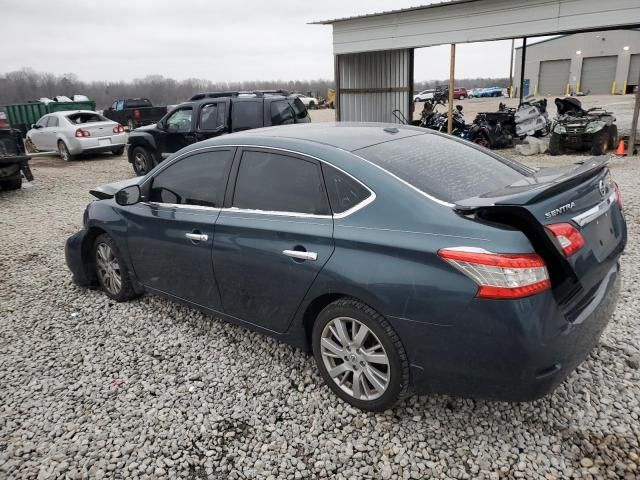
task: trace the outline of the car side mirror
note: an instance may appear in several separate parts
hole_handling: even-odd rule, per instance
[[[40,129],[41,127],[41,126],[36,124],[32,124],[31,127],[33,129]]]
[[[124,206],[133,205],[139,202],[141,198],[141,191],[139,185],[130,185],[122,189],[115,194],[115,200],[118,205]]]

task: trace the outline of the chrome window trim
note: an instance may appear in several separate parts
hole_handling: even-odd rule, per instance
[[[247,144],[226,144],[224,145],[215,145],[197,148],[184,153],[174,158],[163,168],[153,175],[157,175],[176,162],[180,159],[191,154],[216,149],[243,148],[254,148],[278,151],[303,156],[324,163],[346,175],[364,187],[371,194],[367,198],[345,211],[337,214],[325,215],[309,214],[292,212],[243,209],[235,207],[223,208],[216,209],[222,211],[227,211],[265,215],[294,217],[307,218],[335,218],[340,219],[345,218],[372,203],[377,197],[374,191],[361,181],[334,164],[309,154],[293,150],[277,147]],[[167,204],[156,202],[144,202],[160,206],[170,206],[179,208],[192,207],[194,206],[175,204]],[[150,176],[140,185],[141,187],[151,180],[153,176]],[[201,207],[214,209],[214,207]]]
[[[616,201],[616,195],[614,191],[610,195],[597,205],[574,217],[572,219],[575,223],[582,227],[593,221],[601,216],[607,212],[612,204]]]
[[[221,211],[223,209],[219,207],[211,207],[198,205],[182,204],[178,204],[166,203],[149,201],[145,201],[141,204],[152,207],[176,208],[180,209],[201,210],[215,212]]]

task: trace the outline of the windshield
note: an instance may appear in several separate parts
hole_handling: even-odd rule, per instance
[[[353,152],[381,167],[422,191],[440,200],[451,203],[499,189],[529,176],[531,171],[517,162],[486,153],[478,148],[469,145],[462,141],[453,140],[436,134],[421,134],[375,145]]]

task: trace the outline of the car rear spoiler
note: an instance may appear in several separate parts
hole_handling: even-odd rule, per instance
[[[134,177],[134,178],[103,185],[91,189],[89,193],[95,197],[101,200],[106,199],[113,198],[118,191],[128,186],[133,185],[138,183],[142,177]]]
[[[458,201],[453,208],[462,213],[466,214],[483,207],[503,205],[529,205],[550,197],[581,183],[595,175],[606,167],[608,163],[608,157],[603,156],[592,158],[582,163],[566,167],[556,167],[541,169],[525,180],[495,191]]]

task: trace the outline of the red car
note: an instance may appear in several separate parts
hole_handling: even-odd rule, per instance
[[[466,88],[462,87],[460,88],[455,88],[453,94],[454,99],[459,100],[467,98],[469,96],[467,91]]]

